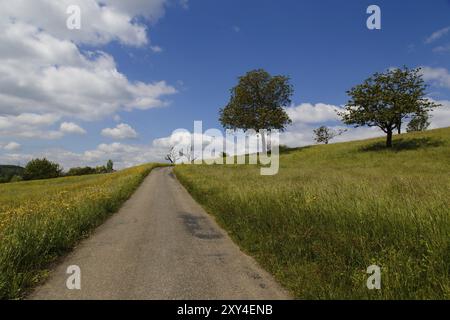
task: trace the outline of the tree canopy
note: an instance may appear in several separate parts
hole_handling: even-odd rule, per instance
[[[407,118],[422,114],[431,110],[439,105],[426,98],[426,86],[422,77],[420,68],[414,69],[404,67],[401,69],[392,69],[382,73],[376,73],[361,84],[356,86],[347,92],[350,97],[344,112],[340,113],[344,123],[348,125],[378,127],[387,134],[386,147],[392,147],[392,135],[395,130],[401,131],[402,122]]]
[[[34,159],[27,163],[23,175],[24,180],[31,180],[46,179],[55,178],[61,176],[62,170],[58,164],[50,161],[45,158],[41,159]]]
[[[279,75],[277,76],[272,76],[263,69],[249,71],[246,75],[239,77],[239,83],[235,87],[231,89],[231,98],[228,104],[224,108],[220,110],[220,121],[224,128],[229,129],[242,129],[246,130],[251,129],[258,131],[264,129],[268,130],[272,129],[285,130],[286,126],[292,122],[283,108],[291,104],[291,97],[293,93],[293,88],[288,77]]]

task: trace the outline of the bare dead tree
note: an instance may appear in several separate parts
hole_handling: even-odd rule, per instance
[[[181,154],[182,153],[174,148],[176,147],[171,147],[171,148],[167,154],[165,158],[165,160],[170,162],[171,164],[175,164],[180,158]]]

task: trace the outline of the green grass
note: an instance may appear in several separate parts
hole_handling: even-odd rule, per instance
[[[223,166],[181,165],[175,168],[177,176],[190,192],[217,220],[243,249],[255,258],[299,299],[450,299],[450,128],[396,136],[394,150],[383,149],[384,139],[378,139],[322,146],[316,146],[287,151],[281,155],[279,175],[261,177],[258,166],[240,165]],[[368,290],[366,269],[373,263],[382,267],[382,290]]]
[[[73,177],[6,184],[0,185],[0,299],[15,299],[23,297],[29,288],[45,278],[49,264],[68,251],[81,239],[101,223],[112,213],[116,211],[125,200],[129,198],[145,177],[158,164],[149,164],[109,174]]]

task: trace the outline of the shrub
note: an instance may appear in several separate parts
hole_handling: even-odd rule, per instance
[[[69,176],[78,176],[94,174],[96,173],[96,169],[95,168],[87,167],[75,167],[77,168],[72,168],[68,171],[66,175]]]
[[[33,180],[46,179],[55,178],[60,176],[62,171],[59,165],[50,161],[45,158],[41,159],[34,159],[29,162],[26,166],[24,172],[24,177],[23,175],[24,180]]]

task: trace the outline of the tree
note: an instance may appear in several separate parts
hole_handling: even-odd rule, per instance
[[[225,129],[240,129],[247,130],[252,129],[256,131],[276,129],[284,131],[287,125],[292,123],[289,117],[283,107],[291,105],[291,97],[293,93],[293,87],[290,83],[290,79],[285,76],[272,76],[263,69],[249,71],[246,75],[239,77],[239,81],[238,85],[231,89],[231,97],[229,102],[224,108],[220,109],[220,122]],[[265,152],[267,147],[265,134],[262,134],[262,139],[263,151]]]
[[[23,176],[24,180],[31,180],[46,179],[55,178],[61,176],[62,170],[58,164],[50,161],[45,158],[42,159],[34,159],[27,163],[24,172]]]
[[[179,150],[175,150],[175,147],[171,147],[171,148],[167,154],[165,158],[165,160],[170,162],[171,164],[175,164],[179,159],[180,158],[180,154]]]
[[[417,114],[413,116],[407,127],[407,132],[413,132],[424,131],[428,128],[430,124],[429,119],[430,117],[428,113],[424,113],[420,114]]]
[[[109,160],[107,161],[106,170],[109,174],[110,173],[114,171],[113,166],[113,161],[111,160]]]
[[[19,182],[23,181],[23,178],[22,177],[18,175],[14,175],[10,180],[11,183],[18,182]]]
[[[347,92],[350,97],[344,112],[339,113],[344,123],[348,125],[378,127],[386,134],[386,145],[388,148],[392,147],[392,140],[393,132],[397,129],[400,133],[402,124],[404,119],[412,116],[422,114],[440,106],[426,98],[426,86],[422,77],[420,68],[412,69],[405,67],[402,69],[397,69],[389,70],[383,73],[376,73],[361,84],[356,86]]]
[[[87,167],[74,167],[76,168],[71,168],[67,173],[66,175],[69,176],[78,176],[94,174],[96,173],[96,169],[95,168]]]
[[[108,172],[107,168],[103,165],[104,166],[97,166],[95,169],[95,173],[97,174],[101,174],[108,173]]]
[[[315,136],[315,141],[318,143],[322,143],[327,144],[334,138],[342,134],[348,130],[341,129],[336,131],[332,129],[325,126],[322,126],[318,128],[314,130],[313,129]]]

